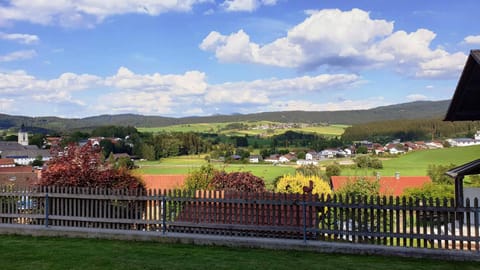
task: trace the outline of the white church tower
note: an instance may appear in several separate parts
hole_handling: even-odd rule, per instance
[[[22,125],[18,133],[18,143],[21,145],[27,146],[29,144],[28,137],[28,132],[26,130],[24,125],[22,123]]]

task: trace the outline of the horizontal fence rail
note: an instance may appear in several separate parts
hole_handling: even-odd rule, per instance
[[[205,191],[189,192],[177,190],[121,190],[90,188],[52,187],[34,187],[26,189],[7,187],[0,187],[0,223],[63,227],[126,230],[138,230],[164,233],[175,232],[237,236],[284,238],[359,243],[381,245],[438,249],[466,250],[480,252],[480,211],[478,199],[467,200],[462,208],[455,207],[454,200],[440,199],[419,200],[414,198],[320,196],[308,194],[253,193],[222,191]]]

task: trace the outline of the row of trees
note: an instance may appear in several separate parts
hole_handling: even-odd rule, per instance
[[[99,141],[105,159],[112,153],[124,153],[148,160],[156,160],[167,157],[176,156],[209,153],[212,159],[223,157],[227,159],[233,155],[238,155],[242,159],[247,159],[252,151],[259,149],[262,156],[266,157],[272,154],[283,154],[288,153],[290,149],[310,149],[321,150],[327,148],[338,147],[346,145],[340,138],[328,138],[315,134],[306,134],[292,131],[266,138],[255,136],[230,136],[206,133],[180,132],[142,133],[133,127],[111,126],[106,126],[93,129],[89,132],[81,131],[75,131],[62,136],[61,148],[71,144],[80,142],[92,137],[98,138],[102,137],[106,138]],[[29,142],[40,147],[45,147],[46,138],[45,134],[32,134]],[[305,152],[299,150],[300,158],[304,158]],[[60,136],[60,134],[53,134],[50,136]],[[120,138],[113,141],[112,138]]]
[[[473,137],[476,131],[480,129],[480,121],[466,122],[446,122],[439,119],[419,119],[415,120],[395,120],[357,124],[347,128],[342,136],[342,140],[349,141],[368,140],[384,144],[396,139],[403,141],[428,140],[456,137]]]

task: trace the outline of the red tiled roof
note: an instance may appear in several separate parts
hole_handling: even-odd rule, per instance
[[[33,170],[32,166],[18,166],[14,167],[0,167],[0,174],[5,173],[32,173],[33,171]]]
[[[8,165],[15,164],[14,159],[10,158],[0,158],[0,165]]]
[[[141,177],[144,181],[147,189],[172,189],[181,188],[183,185],[187,176],[188,175],[142,175]]]
[[[0,168],[0,185],[14,185],[18,187],[25,187],[32,186],[37,184],[39,178],[37,172],[33,172],[32,166],[18,166],[16,167],[8,167]]]
[[[385,195],[401,196],[407,188],[421,187],[427,183],[431,183],[431,180],[429,176],[402,176],[398,179],[395,178],[395,176],[382,176],[380,179],[380,194]],[[354,181],[360,177],[352,176],[332,176],[331,178],[333,189],[334,191],[339,189],[346,185],[350,181]],[[373,181],[377,178],[373,176],[367,178],[372,181]]]

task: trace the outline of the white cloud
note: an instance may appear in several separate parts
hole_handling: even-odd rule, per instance
[[[480,45],[480,35],[475,35],[477,36],[471,35],[464,38],[464,43],[472,45]]]
[[[0,98],[0,113],[4,113],[15,110],[14,109],[14,99]]]
[[[207,85],[205,81],[206,77],[205,73],[197,71],[190,71],[186,72],[182,75],[162,75],[158,73],[142,75],[134,73],[125,67],[120,67],[116,75],[106,78],[105,83],[106,85],[121,89],[136,90],[140,90],[146,92],[174,92],[178,95],[188,95],[201,94],[205,92]]]
[[[411,94],[406,97],[406,98],[411,101],[415,101],[426,100],[428,99],[428,97],[422,94]]]
[[[13,97],[16,99],[21,99],[37,101],[47,104],[51,103],[54,104],[62,103],[73,104],[84,106],[86,102],[76,99],[72,96],[72,92],[84,90],[93,88],[101,83],[101,79],[98,77],[93,75],[85,74],[78,75],[73,73],[63,73],[57,79],[45,80],[38,79],[33,76],[28,74],[23,70],[6,73],[0,73],[0,95],[5,96]]]
[[[228,113],[233,110],[247,112],[249,108],[264,110],[279,99],[290,98],[296,99],[299,97],[344,90],[354,88],[363,81],[356,74],[323,74],[315,76],[306,76],[283,79],[276,78],[247,81],[233,82],[211,85],[206,82],[206,75],[198,71],[188,71],[182,74],[137,74],[125,67],[120,67],[114,75],[105,77],[87,74],[64,73],[55,78],[47,80],[37,78],[24,71],[0,72],[0,95],[2,99],[2,110],[11,111],[15,109],[8,105],[12,100],[26,104],[30,102],[40,103],[46,111],[45,115],[51,114],[51,109],[57,106],[66,106],[70,108],[77,108],[73,111],[77,117],[82,109],[89,115],[104,113],[136,113],[154,115],[163,115],[182,116],[212,112],[212,105],[223,108],[221,113]]]
[[[99,84],[101,82],[101,78],[93,75],[85,74],[78,75],[73,73],[63,73],[58,78],[49,80],[40,80],[31,75],[28,74],[24,71],[20,70],[7,73],[0,73],[0,93],[4,94],[11,93],[15,93],[19,94],[26,93],[32,93],[56,91],[75,91],[87,89]]]
[[[226,103],[233,104],[268,104],[270,101],[266,92],[264,91],[255,91],[251,89],[245,89],[238,91],[233,91],[226,88],[214,86],[209,89],[209,90],[205,97],[205,102],[207,105],[210,104]]]
[[[152,114],[172,114],[173,110],[174,104],[170,95],[160,92],[147,92],[127,90],[128,91],[118,91],[107,94],[100,97],[96,105],[92,106],[92,107],[96,112],[113,114],[120,113],[129,113]]]
[[[420,68],[416,74],[417,77],[428,78],[458,78],[461,70],[462,70],[466,62],[467,58],[465,54],[461,52],[450,54],[444,51],[439,51],[434,58],[430,59],[426,59],[419,63]]]
[[[347,89],[360,83],[360,79],[357,75],[351,74],[324,74],[313,77],[307,76],[286,79],[275,79],[257,80],[246,82],[242,82],[226,83],[217,85],[213,85],[209,87],[205,96],[205,100],[206,104],[232,103],[233,104],[269,104],[271,100],[282,96],[291,95],[297,95],[303,92],[319,92],[338,89]]]
[[[54,0],[50,1],[36,0],[13,0],[7,5],[0,5],[0,24],[12,21],[27,21],[33,23],[46,25],[53,24],[58,24],[64,26],[76,26],[80,25],[87,26],[91,26],[102,21],[107,17],[111,16],[131,13],[142,14],[146,14],[153,16],[168,12],[186,12],[191,11],[193,6],[201,3],[210,2],[212,0],[178,0],[174,1],[142,0],[104,0],[100,1],[94,0],[78,0],[74,1],[66,0]]]
[[[308,16],[304,21],[290,29],[285,36],[263,45],[251,41],[249,35],[242,30],[232,34],[226,35],[213,31],[205,37],[199,47],[203,50],[214,52],[217,59],[221,62],[243,62],[301,69],[315,69],[322,66],[358,69],[389,66],[394,70],[407,76],[428,77],[456,77],[463,67],[459,63],[465,61],[466,55],[460,52],[451,54],[441,48],[433,49],[429,47],[437,34],[427,29],[419,29],[414,32],[408,33],[402,30],[393,32],[394,23],[390,21],[371,19],[368,12],[358,9],[353,9],[349,11],[341,11],[337,9],[328,9],[317,11],[307,11]]]
[[[10,62],[15,61],[28,59],[32,58],[36,56],[36,51],[34,50],[20,50],[22,51],[17,51],[9,53],[4,55],[0,55],[0,62]]]
[[[277,1],[278,0],[225,0],[221,5],[226,11],[231,12],[237,12],[242,11],[251,12],[257,9],[261,6],[263,5],[267,6],[271,6],[276,5]]]
[[[277,101],[273,102],[268,108],[269,111],[295,111],[299,110],[304,111],[328,111],[351,110],[361,110],[373,108],[375,107],[388,105],[385,101],[383,97],[374,97],[361,100],[346,100],[338,102],[317,103],[301,100]]]
[[[277,0],[262,0],[262,2],[261,0],[262,4],[269,6],[277,5],[275,4],[279,1]]]
[[[9,33],[0,32],[0,39],[4,40],[17,41],[20,43],[25,44],[30,44],[37,43],[39,40],[38,36],[34,35],[26,34],[15,33],[7,34]]]

